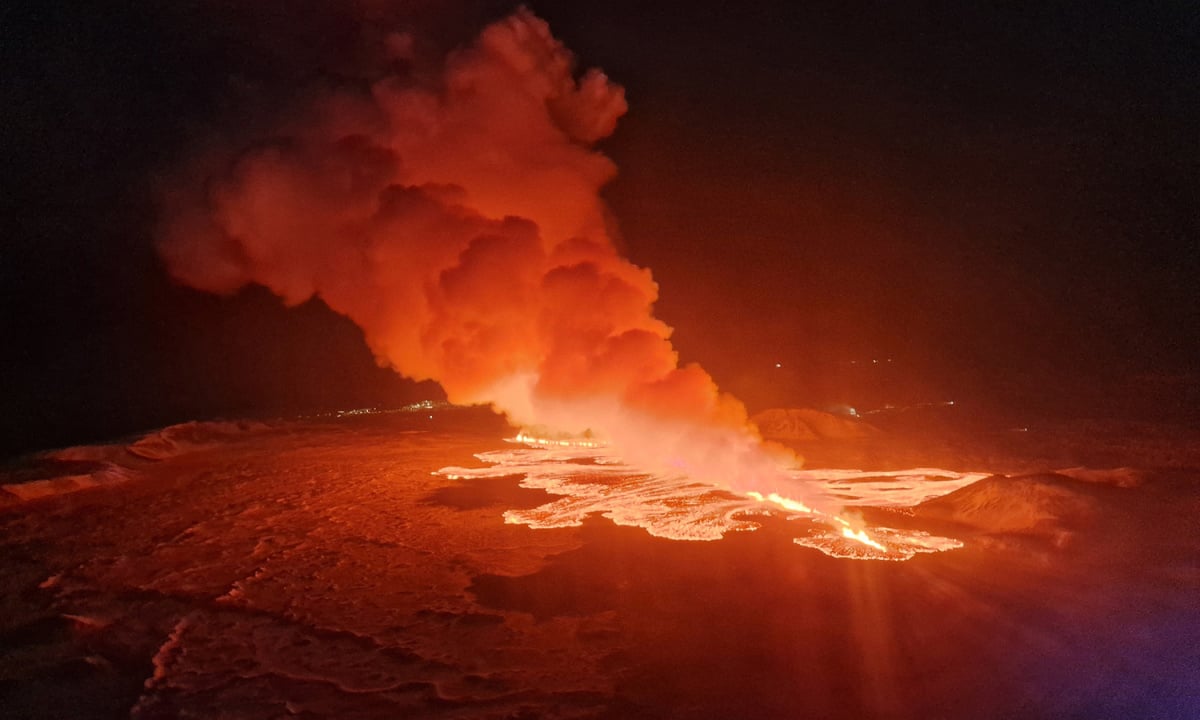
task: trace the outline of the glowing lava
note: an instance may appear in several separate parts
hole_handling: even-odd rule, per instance
[[[780,495],[776,492],[765,495],[752,491],[745,494],[758,502],[770,502],[792,511],[809,514],[841,525],[842,536],[849,539],[886,553],[888,550],[885,546],[869,537],[864,530],[853,530],[850,521],[838,515],[830,515],[811,508],[803,503]]]
[[[880,527],[862,528],[843,516],[822,511],[778,493],[736,493],[680,475],[655,474],[629,465],[610,447],[597,438],[544,437],[524,432],[509,441],[521,447],[477,454],[487,468],[446,467],[436,474],[456,479],[522,476],[521,487],[543,490],[556,499],[531,509],[510,509],[503,514],[506,522],[541,529],[579,526],[594,512],[619,525],[643,528],[653,536],[676,540],[720,540],[726,533],[758,530],[766,518],[777,518],[793,525],[797,534],[793,542],[842,559],[906,560],[917,554],[946,551],[963,546],[957,539],[933,536],[922,531]],[[796,482],[821,489],[820,500],[863,507],[903,508],[948,493],[988,476],[984,473],[957,473],[940,469],[924,468],[883,473],[841,469],[788,471]],[[846,502],[848,486],[856,493]]]
[[[812,508],[800,501],[785,497],[777,493],[770,493],[765,496],[757,491],[749,491],[745,495],[759,502],[770,502],[790,511],[809,514],[834,524],[840,524],[843,537],[883,552],[888,552],[887,547],[871,538],[863,529],[854,530],[850,522],[839,515],[831,515]],[[600,448],[607,447],[607,443],[596,439],[564,436],[554,437],[538,436],[523,430],[512,440],[536,448]]]
[[[873,539],[862,529],[854,530],[849,520],[839,515],[832,515],[813,509],[799,501],[784,497],[776,493],[771,493],[765,496],[760,493],[754,491],[746,493],[748,497],[760,502],[770,502],[792,511],[809,514],[816,518],[835,525],[840,525],[842,537],[859,543],[884,553],[888,553],[888,548],[879,542]]]
[[[554,438],[534,436],[522,430],[512,441],[525,444],[531,447],[544,448],[558,447],[563,448],[597,448],[606,447],[607,443],[602,441],[588,438],[572,437],[558,437]]]
[[[843,537],[847,538],[884,552],[887,552],[887,548],[883,545],[873,540],[862,530],[853,531],[848,523],[842,528]],[[840,517],[836,519],[844,523],[848,522]]]

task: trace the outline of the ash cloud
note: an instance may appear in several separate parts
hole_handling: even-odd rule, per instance
[[[710,375],[696,365],[681,366],[669,339],[672,330],[651,312],[659,290],[649,272],[623,259],[614,247],[612,221],[599,193],[617,169],[593,144],[611,134],[627,108],[623,90],[595,68],[578,75],[574,58],[538,17],[524,9],[485,28],[474,42],[435,61],[420,56],[421,39],[405,33],[374,33],[356,75],[322,79],[288,106],[225,132],[192,157],[161,189],[164,212],[157,247],[171,275],[188,286],[224,294],[254,282],[268,287],[292,306],[315,296],[362,327],[377,361],[415,380],[435,379],[455,403],[488,403],[519,423],[594,430],[610,438],[630,462],[740,489],[784,490],[780,464],[795,461],[784,452],[765,448],[738,400],[719,391]]]

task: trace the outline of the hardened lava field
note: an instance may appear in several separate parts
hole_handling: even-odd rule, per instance
[[[535,480],[538,471],[563,474],[562,458],[545,457],[488,477],[452,479],[438,469],[480,465],[474,453],[519,453],[498,422],[467,411],[438,409],[431,420],[425,412],[318,419],[271,425],[191,424],[167,429],[133,444],[75,448],[39,458],[46,475],[55,463],[85,463],[92,472],[44,479],[63,489],[99,476],[94,488],[21,501],[11,494],[0,520],[0,545],[7,561],[0,632],[0,697],[9,717],[467,718],[590,717],[1187,717],[1197,699],[1196,540],[1191,519],[1198,504],[1194,470],[1145,470],[1136,488],[1048,473],[985,477],[909,508],[861,508],[869,525],[959,539],[963,547],[889,563],[839,559],[795,543],[798,522],[717,490],[674,492],[661,482],[636,487],[652,505],[678,508],[658,520],[696,519],[698,539],[732,516],[723,539],[684,541],[627,521],[635,504],[627,492],[606,514],[593,497],[572,522],[538,523],[548,504],[585,500]],[[747,508],[731,515],[695,510],[713,499]]]

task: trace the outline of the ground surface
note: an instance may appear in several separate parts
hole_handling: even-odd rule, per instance
[[[868,519],[958,537],[965,547],[897,562],[840,560],[792,543],[794,532],[782,519],[762,518],[760,529],[712,542],[677,542],[591,515],[581,526],[538,530],[504,521],[504,511],[536,508],[549,500],[545,492],[519,487],[520,476],[456,480],[431,473],[446,466],[480,466],[473,454],[503,448],[504,427],[475,413],[441,411],[324,419],[272,425],[197,425],[125,445],[74,449],[7,476],[32,488],[0,512],[0,553],[5,560],[0,599],[0,704],[6,717],[599,718],[1186,718],[1200,716],[1200,574],[1198,473],[1175,462],[1106,474],[1048,474],[1062,458],[1007,457],[1022,476],[990,478],[906,512],[866,511]],[[879,459],[890,451],[842,447],[828,453]]]

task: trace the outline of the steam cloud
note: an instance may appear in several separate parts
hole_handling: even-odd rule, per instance
[[[523,10],[486,28],[472,46],[450,54],[431,73],[412,57],[413,38],[398,33],[387,38],[370,82],[325,84],[250,143],[200,153],[163,193],[165,213],[159,239],[159,251],[173,277],[195,288],[225,294],[251,283],[263,284],[293,305],[315,296],[360,325],[378,361],[413,379],[438,381],[453,403],[489,403],[516,422],[576,430],[590,428],[610,440],[632,464],[741,490],[786,491],[780,466],[795,459],[764,446],[739,400],[720,392],[711,377],[697,365],[681,366],[669,339],[671,329],[651,313],[658,289],[649,272],[618,256],[600,189],[616,172],[615,165],[591,146],[611,133],[627,108],[623,89],[594,68],[576,78],[573,56],[532,13]]]

